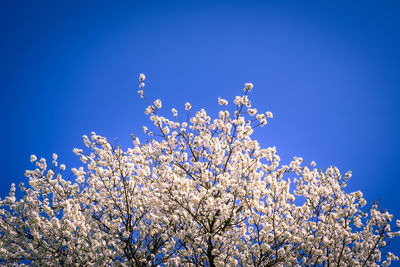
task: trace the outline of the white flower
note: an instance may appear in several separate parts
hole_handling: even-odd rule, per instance
[[[141,82],[143,83],[140,83],[139,88],[144,88],[145,84],[146,83]]]
[[[54,175],[54,172],[51,170],[50,169],[47,173],[46,177],[49,179],[52,179]]]
[[[240,96],[236,96],[234,100],[234,104],[238,106],[242,105],[244,103],[242,98]]]
[[[66,167],[63,163],[62,165],[61,163],[60,168],[62,171],[66,169]]]
[[[218,99],[218,101],[219,105],[223,105],[224,106],[228,104],[228,101],[224,99],[223,100],[220,96]]]
[[[185,109],[188,110],[192,109],[191,108],[191,105],[188,101],[185,105]]]
[[[142,82],[144,81],[146,77],[145,76],[142,72],[139,76],[139,81]]]
[[[261,127],[265,126],[267,124],[267,120],[265,119],[261,119],[260,121]]]
[[[353,172],[349,171],[345,173],[345,180],[347,180],[351,178],[352,177],[352,173]]]
[[[88,159],[86,156],[81,155],[81,161],[84,163],[86,163]]]
[[[77,154],[75,155],[80,155],[83,151],[80,149],[74,148],[73,151],[73,153]]]
[[[272,112],[268,111],[267,113],[266,111],[266,116],[269,118],[273,118],[273,116]]]
[[[154,105],[158,108],[161,108],[162,104],[160,99],[158,99],[154,101]]]
[[[173,114],[174,117],[177,117],[178,113],[176,109],[174,108],[171,109],[171,110]]]
[[[139,93],[141,98],[145,97],[144,96],[143,90],[138,90],[138,94]]]
[[[82,136],[85,146],[88,147],[89,147],[91,143],[88,137],[86,136],[88,135],[84,135]]]
[[[150,105],[151,106],[148,106],[145,110],[145,114],[151,114],[155,111],[155,107]]]
[[[34,162],[38,159],[37,158],[35,155],[31,155],[30,157],[30,161],[33,162]]]
[[[245,83],[244,91],[250,92],[252,90],[253,86],[253,84],[251,83]]]
[[[253,108],[255,109],[248,109],[248,112],[250,116],[254,116],[257,112],[257,109]]]
[[[170,132],[170,130],[168,126],[165,126],[162,130],[162,132],[166,135],[168,135]]]

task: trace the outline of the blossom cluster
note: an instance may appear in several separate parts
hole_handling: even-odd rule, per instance
[[[235,98],[231,110],[226,99],[219,98],[217,103],[223,107],[217,117],[212,119],[203,108],[190,117],[191,103],[186,103],[184,108],[189,118],[178,121],[178,110],[172,109],[172,118],[162,117],[162,100],[148,101],[143,90],[145,77],[141,73],[139,94],[148,103],[145,112],[153,124],[143,128],[148,137],[143,143],[132,135],[132,147],[125,150],[93,132],[83,138],[85,149],[74,149],[74,153],[81,159],[83,166],[71,169],[74,179],[65,178],[66,165],[59,165],[55,153],[51,164],[32,155],[30,159],[36,168],[26,171],[29,186],[20,185],[23,197],[17,200],[15,184],[11,186],[10,195],[0,201],[0,264],[22,264],[28,262],[35,265],[98,266],[110,265],[127,266],[307,266],[315,265],[342,266],[370,266],[389,265],[398,257],[384,249],[393,237],[400,235],[400,220],[393,226],[393,216],[374,203],[368,209],[362,193],[344,191],[352,172],[342,173],[333,165],[324,171],[316,168],[315,161],[308,164],[299,156],[287,164],[281,164],[275,147],[262,148],[252,135],[258,126],[264,126],[273,116],[271,112],[261,113],[251,105],[248,95],[254,85],[246,82],[243,95]]]

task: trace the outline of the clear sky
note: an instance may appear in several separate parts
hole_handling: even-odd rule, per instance
[[[183,108],[185,102],[191,102],[194,110],[203,108],[215,114],[219,95],[231,101],[235,95],[241,94],[245,82],[254,82],[251,98],[258,110],[273,111],[275,118],[254,135],[263,146],[276,146],[284,162],[295,156],[301,156],[308,161],[315,160],[322,169],[334,164],[342,171],[353,170],[348,190],[362,190],[369,203],[380,199],[383,205],[400,220],[400,137],[400,4],[396,1],[153,1],[21,1],[2,0],[0,4],[0,97],[1,139],[0,168],[0,197],[7,195],[11,182],[25,181],[24,170],[31,167],[29,160],[31,154],[50,159],[53,152],[70,168],[79,164],[71,149],[84,147],[80,137],[93,131],[110,139],[118,138],[118,142],[125,147],[129,146],[131,133],[142,136],[141,126],[148,123],[143,111],[146,106],[137,95],[138,74],[144,72],[147,77],[146,94],[152,99],[161,98],[166,111],[173,107]],[[392,251],[400,255],[400,241],[394,241]]]

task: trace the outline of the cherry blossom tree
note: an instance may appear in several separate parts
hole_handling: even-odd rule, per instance
[[[361,191],[346,193],[345,186],[352,172],[341,174],[337,167],[329,167],[324,171],[315,167],[315,162],[306,163],[301,157],[296,157],[286,165],[281,163],[275,147],[262,148],[252,135],[256,128],[263,127],[274,115],[270,112],[262,113],[252,107],[248,95],[254,85],[246,82],[243,95],[235,98],[231,107],[226,99],[218,98],[221,109],[217,117],[212,119],[203,108],[191,117],[191,105],[186,102],[183,120],[179,121],[177,109],[173,109],[170,118],[162,116],[162,101],[148,101],[143,90],[145,77],[141,73],[139,94],[149,106],[144,110],[151,122],[151,127],[143,127],[148,138],[143,142],[132,135],[133,146],[125,150],[93,132],[89,136],[82,136],[86,149],[74,149],[84,166],[71,169],[74,178],[67,178],[66,165],[57,163],[57,154],[53,155],[51,164],[32,155],[31,160],[35,167],[25,173],[29,180],[27,186],[20,184],[21,197],[17,198],[14,183],[8,196],[0,200],[0,263],[6,265],[81,266],[304,266],[370,266],[389,265],[398,258],[386,249],[391,239],[399,234],[400,221],[393,222],[393,216],[374,203],[368,207]]]

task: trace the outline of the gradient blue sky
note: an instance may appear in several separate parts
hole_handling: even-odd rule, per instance
[[[244,82],[254,82],[254,89],[251,95],[254,105],[260,110],[271,110],[276,117],[255,134],[263,146],[276,146],[281,157],[285,162],[295,155],[304,157],[308,161],[315,160],[322,169],[334,164],[344,171],[353,170],[348,190],[362,190],[369,202],[381,199],[383,206],[400,219],[399,191],[400,143],[399,139],[400,119],[400,3],[395,1],[163,1],[0,1],[0,82],[1,150],[0,157],[1,181],[0,196],[5,197],[12,182],[26,181],[24,170],[31,167],[28,159],[31,154],[50,159],[53,152],[58,153],[60,161],[71,167],[79,164],[71,149],[83,146],[81,136],[94,131],[111,139],[116,137],[125,148],[130,144],[130,132],[142,136],[141,126],[147,123],[144,113],[144,104],[137,95],[137,75],[142,72],[148,76],[146,94],[152,99],[161,98],[165,108],[177,107],[181,109],[186,101],[190,101],[196,111],[202,107],[215,114],[219,95],[231,101],[235,95],[241,94]],[[392,250],[400,255],[400,241],[394,241]]]

